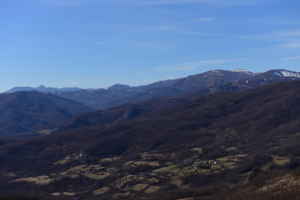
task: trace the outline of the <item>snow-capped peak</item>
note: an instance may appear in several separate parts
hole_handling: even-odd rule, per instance
[[[300,78],[300,73],[296,72],[289,71],[285,70],[282,70],[274,73],[277,73],[275,74],[282,77],[291,78]]]

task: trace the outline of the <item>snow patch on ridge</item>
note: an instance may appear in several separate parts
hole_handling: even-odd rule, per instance
[[[291,78],[300,78],[300,73],[296,72],[286,71],[279,71],[281,72],[276,72],[276,75],[278,75],[282,77]]]

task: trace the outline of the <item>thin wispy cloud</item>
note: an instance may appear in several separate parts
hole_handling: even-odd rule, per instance
[[[300,48],[300,30],[296,29],[297,30],[289,30],[273,32],[260,34],[254,35],[240,36],[241,39],[260,40],[277,43],[275,46],[281,48]]]
[[[104,41],[98,41],[94,43],[98,46],[102,46],[106,44],[106,42]]]
[[[41,1],[52,5],[61,6],[77,6],[90,3],[95,3],[100,4],[102,3],[107,4],[122,5],[149,6],[154,6],[175,5],[199,4],[214,6],[251,6],[256,5],[260,3],[269,1],[271,0],[121,0],[123,1],[115,0],[100,0],[102,1],[94,0],[39,0]]]
[[[155,31],[175,31],[179,29],[175,26],[173,25],[159,25],[161,26],[152,27],[148,28],[151,30],[151,29]]]
[[[300,30],[283,30],[285,31],[280,31],[265,33],[260,34],[246,35],[240,37],[240,38],[245,39],[265,40],[278,40],[276,41],[288,40],[298,38],[300,38]]]
[[[161,70],[163,71],[174,71],[181,72],[194,71],[198,69],[198,66],[188,65],[179,65],[177,66],[173,67],[175,68],[165,68]]]
[[[262,17],[258,18],[254,18],[247,20],[248,23],[252,23],[260,25],[264,24],[265,25],[296,25],[300,24],[300,21],[296,19],[290,19],[283,17],[267,17],[261,18]]]
[[[185,4],[197,4],[202,3],[200,4],[206,3],[210,3],[210,0],[145,0],[141,2],[145,5],[168,5]]]
[[[201,17],[194,20],[196,22],[212,22],[216,20],[215,18],[211,17]]]
[[[300,56],[290,56],[292,57],[287,57],[280,59],[283,61],[298,61],[299,60],[300,62]]]
[[[287,48],[300,48],[300,41],[291,41],[293,42],[289,42],[281,44],[280,47]]]
[[[63,7],[75,7],[80,6],[84,3],[88,3],[91,1],[87,0],[86,1],[80,0],[41,0],[39,1],[43,4],[54,6]]]
[[[160,32],[168,34],[174,34],[184,36],[191,36],[201,38],[217,38],[224,37],[224,35],[219,33],[204,31],[206,30],[195,30],[189,26],[181,25],[173,25],[169,24],[171,25],[163,25],[155,26],[143,27],[136,29],[140,32],[150,32],[148,31],[155,32]]]
[[[261,1],[255,0],[140,0],[140,4],[141,3],[144,5],[175,5],[194,4],[202,4],[218,6],[246,6],[255,5],[261,2],[264,2],[264,0],[259,0]]]
[[[171,66],[161,66],[153,68],[157,71],[164,72],[190,72],[198,70],[202,68],[203,67],[212,67],[225,65],[235,63],[239,61],[244,60],[244,58],[237,58],[233,59],[215,59],[203,60],[192,62],[184,62],[184,63]]]
[[[279,32],[276,34],[280,37],[300,37],[300,30],[288,30],[290,31],[285,31]]]

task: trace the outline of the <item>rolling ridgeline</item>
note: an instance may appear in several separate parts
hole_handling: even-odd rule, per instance
[[[12,93],[20,91],[34,91],[42,93],[47,93],[51,94],[75,101],[95,109],[100,110],[111,108],[129,103],[135,103],[162,97],[173,97],[195,93],[199,95],[213,93],[217,92],[227,86],[233,84],[233,85],[242,89],[252,88],[266,84],[283,81],[300,79],[300,73],[288,71],[289,70],[273,70],[263,73],[254,73],[247,71],[236,71],[214,70],[195,75],[189,76],[184,78],[162,81],[143,86],[133,87],[125,85],[117,84],[107,89],[91,89],[69,88],[63,88],[59,89],[55,88],[49,88],[42,86],[37,88],[21,87],[13,88],[5,93]]]
[[[142,199],[191,200],[206,199],[210,200],[225,199],[231,200],[270,199],[297,199],[300,195],[300,119],[300,74],[283,70],[273,70],[265,73],[255,74],[248,72],[231,72],[218,70],[182,79],[158,83],[166,86],[151,90],[151,95],[159,93],[163,90],[182,92],[148,97],[107,109],[83,114],[75,117],[61,124],[55,124],[56,129],[53,133],[25,139],[3,138],[0,142],[0,193],[4,195],[24,194],[42,199]],[[29,94],[50,95],[35,92]],[[182,88],[195,88],[186,91]],[[80,113],[86,109],[79,109]],[[197,83],[202,84],[197,88]]]

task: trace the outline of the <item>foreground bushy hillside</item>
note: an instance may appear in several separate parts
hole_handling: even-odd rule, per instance
[[[20,142],[6,143],[0,146],[1,182],[0,192],[4,193],[25,192],[51,199],[72,199],[76,198],[89,199],[157,199],[174,200],[223,199],[234,200],[263,199],[269,200],[298,199],[300,192],[300,153],[299,149],[300,139],[300,81],[272,85],[238,93],[222,93],[198,97],[189,97],[189,100],[172,99],[149,102],[121,107],[103,112],[94,113],[89,121],[48,136]],[[128,117],[128,110],[145,108],[147,108],[133,117]],[[104,120],[106,115],[112,121]],[[110,116],[126,116],[115,118]],[[91,115],[85,115],[87,119]]]
[[[40,200],[37,198],[29,197],[15,196],[6,196],[4,197],[0,197],[0,200]]]

